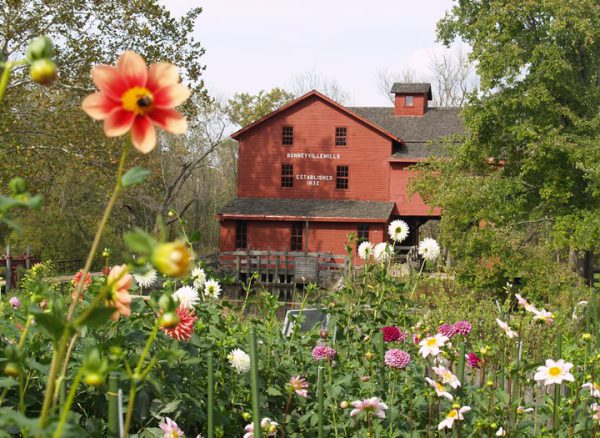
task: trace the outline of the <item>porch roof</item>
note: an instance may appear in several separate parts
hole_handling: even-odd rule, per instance
[[[387,202],[352,200],[297,199],[277,198],[236,198],[224,207],[216,216],[220,219],[274,220],[294,221],[305,220],[336,222],[387,222],[394,206],[394,202]]]

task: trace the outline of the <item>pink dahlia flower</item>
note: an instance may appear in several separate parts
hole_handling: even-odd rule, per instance
[[[111,318],[114,321],[118,320],[121,315],[128,317],[131,315],[131,310],[130,306],[131,302],[131,298],[129,292],[133,282],[133,277],[128,272],[127,266],[123,264],[124,265],[114,266],[110,271],[107,278],[107,282],[111,289],[110,295],[108,300],[108,304],[116,309]]]
[[[176,67],[168,63],[159,63],[151,65],[149,69],[141,56],[131,51],[126,51],[119,58],[117,66],[99,65],[92,69],[92,78],[99,91],[86,97],[82,103],[82,108],[91,118],[104,121],[104,134],[109,137],[121,136],[131,130],[131,139],[134,147],[143,153],[149,153],[156,146],[156,135],[154,125],[175,134],[184,134],[187,129],[187,122],[183,115],[173,109],[184,102],[191,94],[190,90],[181,83]]]
[[[438,328],[438,332],[447,337],[450,338],[452,337],[457,333],[454,325],[446,323],[444,323]]]
[[[309,397],[307,392],[308,384],[305,379],[299,376],[296,376],[291,378],[289,383],[291,390],[295,392],[299,396],[305,398]]]
[[[467,335],[471,332],[472,328],[472,325],[467,321],[457,321],[453,326],[456,334]]]
[[[312,351],[312,355],[313,359],[318,361],[323,360],[334,360],[336,356],[336,350],[329,346],[322,344],[318,344]]]
[[[174,328],[161,328],[161,330],[165,332],[166,335],[173,339],[180,341],[188,341],[194,332],[194,324],[198,319],[193,309],[187,309],[180,305],[176,310],[179,318],[179,322]]]
[[[399,349],[390,349],[385,353],[384,360],[385,364],[389,367],[399,369],[403,369],[409,364],[410,360],[410,355],[404,351]]]
[[[164,432],[163,438],[181,438],[184,436],[184,432],[180,429],[176,422],[167,417],[166,416],[164,422],[159,424],[159,428]]]
[[[385,342],[396,342],[394,341],[402,342],[406,339],[408,335],[399,328],[395,326],[386,326],[381,328],[382,334],[383,332],[383,337]]]
[[[353,401],[351,405],[355,408],[351,411],[350,416],[355,416],[363,412],[372,413],[376,416],[380,418],[385,418],[385,411],[389,407],[384,403],[377,397],[373,397],[369,399]]]
[[[9,303],[13,309],[17,309],[21,307],[21,302],[19,298],[15,296],[14,296],[10,298]]]

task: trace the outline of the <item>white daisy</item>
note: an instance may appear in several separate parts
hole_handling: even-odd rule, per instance
[[[444,397],[451,401],[453,400],[453,395],[448,392],[447,392],[445,388],[441,383],[437,382],[432,379],[425,377],[426,382],[427,381],[429,385],[435,389],[436,393],[439,397]]]
[[[135,280],[139,287],[144,288],[148,288],[154,285],[157,279],[157,273],[154,269],[150,269],[142,274],[132,274]]]
[[[391,239],[399,243],[403,241],[408,237],[409,233],[409,227],[407,223],[399,219],[392,221],[389,225],[388,229],[388,233]]]
[[[589,390],[591,395],[596,398],[600,398],[600,386],[598,383],[594,382],[589,382],[582,385],[582,388],[587,389]]]
[[[419,243],[418,250],[418,254],[422,256],[425,260],[430,261],[434,261],[439,257],[440,253],[440,247],[438,243],[435,239],[429,238],[425,238]]]
[[[495,435],[498,436],[506,436],[506,432],[501,426],[497,431]]]
[[[242,350],[237,348],[232,350],[227,357],[231,367],[235,369],[238,374],[242,374],[247,373],[250,369],[250,356]]]
[[[428,355],[437,356],[440,352],[440,348],[448,341],[448,337],[438,333],[434,336],[431,336],[424,339],[419,343],[420,347],[419,352],[425,359]]]
[[[194,287],[197,289],[202,289],[203,286],[206,281],[206,274],[203,268],[199,267],[195,267],[192,271],[191,273],[191,277],[193,281]]]
[[[565,380],[570,382],[574,382],[574,377],[570,372],[570,370],[574,365],[566,362],[562,359],[555,361],[551,359],[547,359],[544,366],[538,367],[534,378],[537,382],[543,380],[545,385],[554,384],[561,384]]]
[[[221,289],[221,287],[217,280],[210,279],[205,282],[204,289],[204,295],[207,296],[211,297],[214,299],[218,299],[220,295]]]
[[[547,324],[552,324],[554,321],[554,317],[552,313],[543,309],[541,310],[536,310],[533,312],[535,316],[534,315],[533,320],[541,322]]]
[[[522,306],[527,311],[532,313],[536,313],[538,311],[535,307],[519,294],[515,294],[516,299],[517,297],[518,304]]]
[[[375,259],[380,262],[382,262],[386,261],[390,258],[392,251],[391,246],[386,242],[381,242],[374,246],[373,253]]]
[[[510,339],[515,338],[513,337],[518,337],[518,334],[511,329],[507,323],[497,318],[496,321],[497,323]]]
[[[534,411],[534,408],[526,408],[523,406],[518,406],[516,412],[517,410],[517,414],[523,415],[521,414],[529,413]]]
[[[368,241],[364,241],[359,245],[358,250],[358,254],[361,259],[366,260],[370,258],[373,254],[374,249],[372,243]]]
[[[449,412],[444,420],[438,424],[438,430],[441,430],[445,428],[451,429],[453,426],[455,421],[459,421],[464,419],[463,414],[468,412],[472,409],[468,406],[464,406],[462,407],[453,409]]]
[[[449,384],[452,388],[456,389],[461,384],[457,376],[453,374],[450,370],[442,366],[438,367],[432,367],[432,369],[438,376],[442,378],[442,384]]]
[[[176,291],[173,296],[179,303],[183,307],[187,309],[191,309],[199,303],[199,294],[197,290],[190,286],[183,286]]]

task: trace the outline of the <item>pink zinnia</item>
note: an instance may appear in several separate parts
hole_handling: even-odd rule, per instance
[[[465,355],[465,356],[469,365],[474,368],[479,368],[483,364],[483,360],[477,356],[474,352],[470,352]]]
[[[179,318],[179,322],[174,328],[161,328],[161,330],[165,332],[166,335],[173,339],[180,341],[188,341],[194,332],[194,324],[198,319],[193,309],[187,309],[180,305],[177,309],[177,314]]]
[[[377,397],[373,397],[369,399],[353,401],[351,405],[355,408],[351,411],[350,416],[354,416],[364,412],[372,413],[376,416],[380,418],[385,418],[385,411],[389,407],[384,403]]]
[[[307,390],[308,386],[308,384],[305,379],[299,376],[298,376],[290,378],[290,383],[289,383],[292,390],[299,396],[305,398],[307,398],[308,394]]]
[[[397,341],[402,342],[406,339],[407,333],[404,332],[399,328],[395,326],[386,326],[381,328],[382,334],[383,332],[383,337],[385,342],[393,342]]]
[[[164,432],[163,438],[180,438],[184,436],[184,432],[180,429],[176,422],[175,422],[168,417],[165,417],[165,421],[159,424],[159,428]]]
[[[457,334],[466,335],[470,333],[472,329],[472,325],[467,321],[459,321],[454,324],[454,329]]]
[[[389,367],[399,369],[403,369],[409,364],[410,360],[410,355],[404,351],[399,349],[390,349],[385,353],[384,360],[385,364]]]
[[[312,356],[314,360],[331,360],[335,359],[336,354],[336,350],[329,346],[322,344],[318,344],[312,351]]]
[[[453,337],[457,332],[456,329],[455,325],[444,323],[438,328],[438,332],[443,335],[449,338]]]

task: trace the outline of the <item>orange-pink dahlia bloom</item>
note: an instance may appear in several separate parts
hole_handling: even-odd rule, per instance
[[[180,341],[188,341],[194,332],[194,325],[198,318],[193,309],[188,309],[180,305],[176,310],[180,322],[173,328],[160,328],[164,333],[171,338]]]
[[[125,264],[113,267],[107,277],[107,281],[111,288],[110,296],[108,300],[108,304],[116,309],[116,310],[110,318],[115,321],[122,315],[128,318],[131,314],[131,310],[130,306],[131,302],[131,297],[128,291],[131,287],[133,282],[133,278],[127,271],[129,270]]]
[[[190,95],[190,90],[179,82],[180,78],[175,66],[164,62],[153,64],[148,68],[143,58],[134,52],[127,51],[119,57],[117,66],[99,65],[92,69],[92,78],[99,91],[86,97],[82,103],[82,109],[93,119],[104,120],[104,134],[110,137],[120,136],[130,131],[132,142],[135,148],[144,153],[150,152],[156,146],[156,135],[154,125],[175,134],[184,134],[187,129],[187,121],[181,113],[172,109],[184,102]]]

